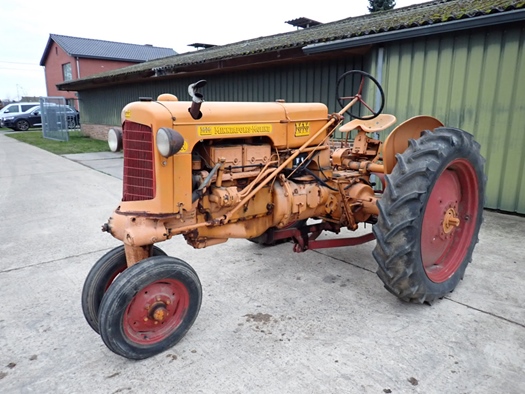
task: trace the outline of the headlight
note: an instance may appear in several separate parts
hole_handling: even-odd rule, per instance
[[[12,120],[16,117],[13,116],[9,116],[11,117],[5,117],[3,118],[4,122],[6,120]]]
[[[184,139],[181,134],[174,130],[167,128],[161,128],[157,131],[156,142],[157,148],[160,154],[165,157],[169,157],[177,153],[182,147],[184,143]]]
[[[112,152],[117,152],[121,150],[122,150],[122,131],[111,128],[108,132],[108,143],[109,147]]]

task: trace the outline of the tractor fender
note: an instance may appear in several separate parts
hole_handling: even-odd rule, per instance
[[[408,147],[408,141],[411,139],[419,139],[423,131],[428,130],[433,131],[435,128],[444,126],[443,123],[434,117],[422,115],[413,117],[402,123],[393,130],[386,139],[383,145],[383,156],[384,174],[390,174],[397,163],[396,154],[404,152]]]

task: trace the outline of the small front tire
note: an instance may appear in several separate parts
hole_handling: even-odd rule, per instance
[[[108,348],[115,353],[124,357],[137,360],[154,356],[170,348],[180,341],[193,324],[200,309],[202,298],[202,287],[197,275],[190,265],[177,258],[165,256],[155,256],[141,261],[127,269],[117,277],[102,299],[99,315],[99,326],[101,337]]]
[[[91,269],[86,278],[83,286],[81,302],[84,316],[89,325],[95,332],[99,333],[99,319],[98,315],[101,301],[105,293],[117,276],[124,271],[127,267],[125,252],[123,244],[111,250],[102,256],[94,265]],[[152,256],[166,256],[166,253],[156,246],[153,245]]]

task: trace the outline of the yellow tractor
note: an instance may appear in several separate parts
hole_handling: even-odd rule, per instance
[[[112,352],[131,359],[141,359],[153,356],[175,345],[194,323],[201,305],[202,289],[197,273],[184,261],[166,255],[156,244],[181,234],[193,248],[202,248],[226,242],[230,238],[244,238],[264,245],[293,240],[294,251],[354,245],[377,240],[373,255],[378,264],[377,274],[391,293],[408,302],[430,303],[454,290],[472,257],[482,220],[485,184],[484,163],[478,144],[468,132],[444,126],[439,120],[429,116],[416,116],[399,125],[384,139],[378,134],[397,123],[394,115],[381,114],[384,104],[384,92],[377,80],[363,71],[348,71],[337,80],[337,98],[343,109],[331,114],[323,103],[251,102],[205,102],[201,93],[207,81],[200,80],[187,88],[192,101],[180,101],[173,94],[162,94],[155,100],[146,97],[126,105],[122,111],[122,129],[111,129],[107,139],[113,151],[124,149],[123,199],[102,229],[123,243],[98,260],[87,275],[82,294],[82,308],[87,321]],[[372,232],[364,235],[317,240],[322,232],[356,231],[360,223],[372,224]],[[365,93],[375,94],[376,106],[369,105],[364,98]],[[351,85],[356,94],[344,95]]]

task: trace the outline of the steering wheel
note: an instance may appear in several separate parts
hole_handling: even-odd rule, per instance
[[[345,106],[345,100],[352,100],[357,99],[357,102],[361,104],[372,113],[372,116],[359,116],[352,112],[350,108],[346,111],[351,117],[363,120],[368,120],[377,117],[383,110],[385,102],[385,97],[383,89],[378,81],[368,73],[358,70],[352,70],[342,74],[339,78],[337,82],[336,93],[337,91],[337,100],[343,109]],[[381,99],[380,107],[379,110],[375,111],[364,101],[362,95],[365,88],[367,78],[370,79],[379,91]],[[356,75],[360,76],[360,82],[358,92],[351,96],[344,96],[339,95],[341,84],[343,85],[343,93],[344,91],[344,85],[343,81],[349,76],[353,77]]]

